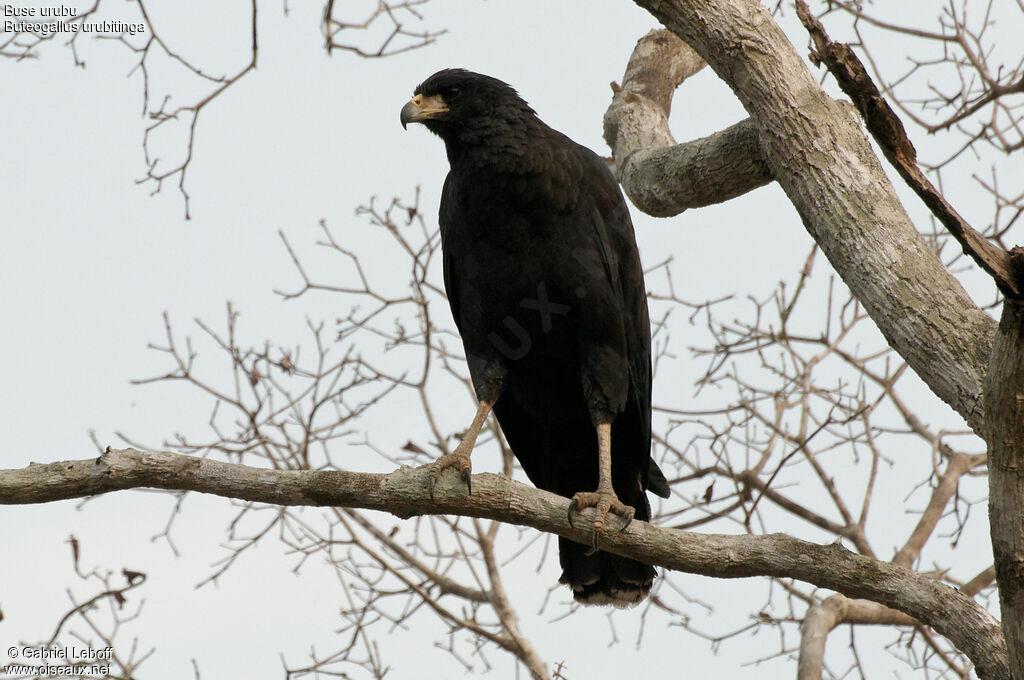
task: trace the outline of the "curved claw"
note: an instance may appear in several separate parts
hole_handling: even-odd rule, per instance
[[[620,533],[625,531],[630,525],[634,518],[635,514],[635,509],[626,516],[624,525],[619,529]]]
[[[569,523],[571,527],[574,527],[573,516],[578,506],[577,499],[573,498],[570,503],[567,514]]]
[[[429,477],[428,488],[431,501],[435,501],[434,491],[442,473],[445,469],[454,468],[459,471],[460,476],[466,483],[470,494],[472,493],[471,482],[471,465],[469,459],[469,454],[457,448],[454,453],[444,455],[426,466],[429,470]]]

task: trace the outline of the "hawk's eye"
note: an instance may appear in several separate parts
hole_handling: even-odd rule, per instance
[[[446,91],[445,99],[453,100],[459,97],[460,93],[460,89],[457,87],[451,87]]]

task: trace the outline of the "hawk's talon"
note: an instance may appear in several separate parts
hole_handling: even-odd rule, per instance
[[[634,518],[635,514],[635,510],[630,507],[630,512],[626,517],[625,522],[619,530],[620,534],[621,533],[625,532],[632,522]]]
[[[429,495],[432,502],[435,502],[434,490],[436,485],[439,480],[440,473],[443,468],[437,468],[437,462],[429,465],[429,473],[430,471],[428,486]]]
[[[579,500],[574,496],[570,501],[567,515],[570,526],[575,527],[573,516],[579,509]],[[593,541],[592,545],[585,554],[587,556],[593,555],[597,550],[597,533],[595,530],[593,537]]]
[[[618,531],[625,531],[631,523],[635,515],[635,509],[621,502],[613,491],[605,490],[601,490],[593,492],[577,492],[571,500],[569,508],[569,523],[573,526],[573,514],[589,507],[595,507],[594,531],[592,545],[592,551],[597,549],[598,536],[604,528],[609,513],[623,517],[625,523]]]
[[[569,523],[571,527],[575,527],[573,520],[573,515],[577,508],[578,504],[576,498],[571,499],[567,514]]]
[[[428,490],[431,501],[435,501],[434,489],[439,480],[441,474],[445,469],[452,468],[459,470],[460,477],[466,482],[469,494],[471,495],[471,466],[469,452],[457,448],[453,453],[443,455],[433,462],[427,465],[429,472]]]

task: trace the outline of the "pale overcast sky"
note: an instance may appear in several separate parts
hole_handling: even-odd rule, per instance
[[[299,282],[277,231],[312,259],[321,218],[343,231],[357,249],[365,222],[353,212],[372,195],[410,197],[420,185],[423,211],[432,222],[447,165],[441,142],[417,126],[403,132],[397,114],[417,83],[440,68],[460,65],[512,83],[547,123],[606,156],[601,120],[610,98],[609,81],[619,80],[635,41],[657,23],[631,2],[437,0],[423,7],[427,27],[449,30],[433,46],[377,61],[339,52],[328,58],[322,47],[318,5],[261,3],[259,66],[202,112],[186,182],[192,218],[185,222],[183,198],[172,183],[154,197],[144,183],[142,81],[125,46],[112,41],[82,40],[78,52],[88,67],[75,68],[69,49],[50,43],[31,61],[0,60],[0,309],[4,388],[0,392],[0,429],[4,434],[3,468],[92,456],[91,429],[102,444],[118,444],[117,431],[155,447],[178,432],[203,433],[211,403],[190,390],[166,385],[131,386],[128,381],[164,373],[169,365],[146,344],[162,342],[164,310],[181,334],[197,335],[193,317],[222,329],[227,300],[239,310],[246,344],[306,342],[305,317],[330,321],[339,314],[330,297],[312,296],[285,303],[273,289],[293,289]],[[191,677],[194,657],[204,678],[281,678],[280,654],[299,666],[314,645],[323,653],[336,647],[336,578],[319,563],[292,574],[295,563],[273,539],[245,558],[216,586],[194,587],[212,572],[233,507],[224,499],[190,495],[173,532],[181,556],[151,537],[160,531],[175,501],[169,495],[134,491],[92,500],[0,509],[0,610],[0,647],[47,637],[68,605],[65,587],[88,594],[73,577],[67,537],[80,538],[86,568],[133,569],[147,573],[142,616],[125,635],[157,650],[138,675],[149,680]],[[567,677],[789,677],[795,672],[790,657],[744,666],[779,651],[779,637],[764,634],[725,642],[719,649],[662,621],[648,623],[641,646],[636,644],[639,612],[582,611],[556,622],[570,598],[567,590],[555,591],[559,603],[534,616],[559,571],[551,556],[535,576],[532,563],[509,584],[520,595],[523,630],[550,664],[565,660]],[[648,264],[673,254],[681,263],[675,283],[690,301],[765,293],[801,269],[812,243],[780,189],[773,184],[732,202],[660,221],[634,213],[641,252]],[[237,70],[246,60],[248,3],[163,2],[150,12],[164,39],[213,74]],[[687,83],[675,100],[673,119],[679,139],[702,136],[745,117],[736,99],[709,71]],[[445,632],[425,616],[417,629],[396,631],[381,643],[396,677],[462,678],[464,669],[433,645]],[[763,586],[677,575],[674,583],[716,607],[713,617],[698,603],[688,611],[705,630],[722,633],[744,626],[756,604],[729,612],[731,600],[763,597]],[[394,427],[402,416],[385,411],[364,424],[377,444],[396,447],[419,434]],[[689,396],[702,367],[683,367],[654,389]],[[380,459],[365,451],[348,454],[352,469],[381,469]],[[492,677],[514,677],[512,658],[494,650]],[[139,21],[133,4],[111,3],[106,19]],[[167,160],[183,152],[182,139],[169,135],[156,145]],[[153,90],[179,80],[154,66]],[[475,456],[474,471],[498,471],[498,460]],[[892,663],[881,657],[864,661],[890,678]],[[447,413],[454,429],[471,411]],[[829,268],[819,257],[815,274],[825,281]],[[950,430],[964,427],[947,409]]]

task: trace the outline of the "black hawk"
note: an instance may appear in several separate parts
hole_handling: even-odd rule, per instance
[[[512,87],[497,79],[460,69],[445,69],[418,85],[412,99],[401,110],[401,124],[421,123],[444,141],[450,168],[444,184],[439,213],[445,289],[463,342],[479,409],[457,449],[431,465],[431,490],[442,470],[454,466],[470,484],[470,454],[482,426],[492,408],[518,461],[535,486],[572,499],[569,518],[584,508],[595,507],[594,547],[610,513],[625,527],[632,518],[650,519],[646,490],[667,498],[669,485],[651,457],[651,391],[650,326],[642,268],[626,203],[610,170],[599,156],[546,125]],[[571,586],[575,600],[587,604],[633,605],[647,596],[655,575],[654,567],[561,538],[559,542],[562,582]]]

